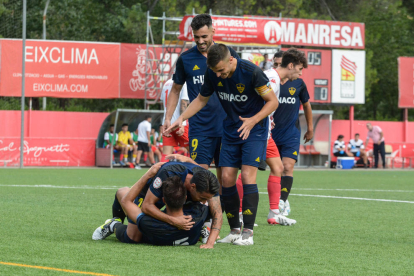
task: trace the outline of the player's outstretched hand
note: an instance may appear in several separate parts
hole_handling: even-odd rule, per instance
[[[180,116],[172,125],[165,129],[165,132],[164,130],[163,135],[169,137],[171,136],[170,133],[181,126],[182,124],[182,119]]]
[[[155,164],[146,172],[147,176],[151,178],[155,176],[163,164],[167,163],[165,162],[159,162]]]
[[[171,217],[173,224],[176,227],[180,230],[190,230],[193,226],[195,222],[193,221],[192,220],[192,216],[190,215],[182,215],[184,216],[176,217]]]
[[[249,136],[251,130],[255,125],[256,123],[254,119],[252,118],[242,118],[240,115],[239,118],[243,123],[242,125],[238,130],[239,133],[241,134],[238,136],[242,138],[242,140],[246,140]]]
[[[313,131],[309,130],[305,133],[303,140],[304,138],[305,142],[303,143],[306,143],[310,141],[313,137]]]
[[[200,245],[200,249],[214,249],[214,242],[213,244],[209,244],[208,243]]]
[[[176,132],[177,136],[181,136],[184,135],[185,130],[185,126],[182,125],[178,128],[180,129]]]

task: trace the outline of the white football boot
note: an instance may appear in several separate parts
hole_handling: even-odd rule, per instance
[[[95,240],[102,240],[113,234],[113,231],[110,230],[110,226],[112,222],[116,221],[117,222],[122,223],[121,219],[117,218],[113,218],[111,219],[107,219],[104,224],[98,227],[94,232],[92,236],[92,239]]]
[[[275,225],[280,224],[280,225],[289,226],[295,224],[296,224],[296,220],[288,218],[280,214],[278,214],[270,210],[269,213],[268,218],[267,220],[269,224]]]
[[[235,230],[231,230],[231,231],[226,237],[222,239],[217,241],[217,243],[232,243],[241,236],[240,231]]]
[[[233,244],[236,245],[252,245],[254,244],[253,237],[253,231],[249,229],[244,229],[242,233],[239,237],[239,238],[234,241]]]
[[[284,203],[284,210],[281,214],[284,216],[288,216],[289,215],[291,211],[290,204],[288,200],[287,199]]]

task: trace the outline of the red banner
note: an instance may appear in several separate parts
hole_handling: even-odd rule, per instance
[[[145,98],[145,76],[147,72],[147,87],[151,87],[147,91],[147,98],[152,99],[156,98],[161,89],[155,89],[155,87],[161,87],[162,81],[166,81],[169,73],[176,60],[178,59],[179,53],[165,53],[163,56],[162,49],[159,44],[157,47],[150,47],[149,52],[150,60],[146,61],[146,44],[121,44],[121,71],[120,98]],[[181,49],[177,48],[174,50],[178,51]],[[161,73],[163,73],[163,77],[161,80]]]
[[[90,139],[58,139],[36,138],[26,138],[24,144],[24,166],[95,166],[95,141]],[[20,139],[16,138],[0,138],[0,166],[19,166],[20,162]]]
[[[399,68],[398,66],[399,74],[399,97],[398,108],[414,108],[414,57],[399,57],[398,60]]]
[[[25,54],[26,62],[25,93],[26,97],[38,97],[81,98],[119,98],[119,76],[120,72],[119,51],[120,44],[55,41],[27,40]],[[22,40],[0,40],[1,50],[0,95],[17,97],[21,96],[22,50]]]
[[[242,44],[255,45],[259,44],[272,45],[278,45],[280,44],[289,45],[341,48],[364,49],[365,44],[365,27],[363,23],[314,20],[296,19],[274,19],[255,17],[219,17],[213,16],[213,26],[215,29],[214,41],[232,44]],[[186,41],[193,41],[191,23],[193,16],[185,16],[180,24],[180,32],[179,39]]]

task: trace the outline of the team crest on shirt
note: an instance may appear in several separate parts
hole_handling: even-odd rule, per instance
[[[243,93],[244,89],[245,89],[245,85],[240,83],[238,84],[236,84],[237,90],[241,93]]]
[[[194,161],[196,159],[197,155],[197,153],[196,152],[192,152],[191,155],[191,157]]]
[[[160,188],[162,184],[162,180],[158,177],[154,180],[153,185],[153,187],[157,189],[158,189]]]
[[[296,90],[296,88],[292,87],[291,87],[288,89],[290,94],[293,96],[295,94]]]

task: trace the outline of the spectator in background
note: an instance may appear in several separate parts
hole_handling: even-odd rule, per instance
[[[259,66],[262,70],[263,71],[267,70],[272,68],[272,62],[268,61],[268,55],[267,53],[263,55],[264,59],[262,62],[260,62]]]
[[[157,156],[158,160],[158,162],[160,162],[162,157],[161,153],[157,146],[157,140],[159,136],[158,132],[155,131],[155,128],[152,128],[151,131],[150,139],[151,145],[151,149],[149,153],[149,154],[154,161],[155,161],[154,155],[155,156]]]
[[[368,129],[368,132],[365,144],[365,148],[366,146],[367,148],[370,137],[373,141],[373,151],[375,162],[375,168],[378,168],[378,153],[380,153],[382,158],[383,168],[386,168],[385,161],[385,145],[384,138],[382,130],[379,126],[372,126],[371,122],[366,124],[366,125]]]
[[[114,150],[118,150],[121,151],[121,147],[117,146],[118,134],[115,133],[115,138],[114,135],[114,124],[111,124],[109,130],[110,131],[105,132],[104,137],[104,139],[103,148],[107,148],[107,149],[111,147],[111,142]],[[117,165],[117,163],[115,161],[114,155],[112,161],[113,165]]]
[[[144,156],[149,153],[151,145],[150,139],[151,127],[151,123],[152,119],[150,115],[146,115],[148,116],[145,116],[145,120],[141,122],[138,126],[138,149],[135,169],[141,169],[140,165],[139,164],[141,157],[141,156],[144,151]],[[149,154],[148,158],[149,157],[151,164],[149,165],[153,165],[155,163],[153,159]]]
[[[362,158],[363,159],[365,168],[367,167],[367,159],[368,161],[367,155],[365,151],[364,143],[362,139],[359,139],[360,136],[357,132],[355,135],[355,139],[351,139],[348,145],[349,152],[350,151],[353,155],[353,156]]]
[[[338,135],[337,139],[334,143],[333,152],[334,156],[339,157],[353,157],[353,154],[351,153],[346,151],[345,141],[343,140],[344,136],[342,135]]]
[[[136,156],[136,152],[134,147],[133,146],[133,142],[131,134],[128,130],[128,123],[123,123],[122,126],[121,130],[118,134],[118,136],[117,145],[121,148],[120,163],[123,167],[129,163],[128,160],[128,153],[129,151],[133,151],[133,157],[135,160]]]

